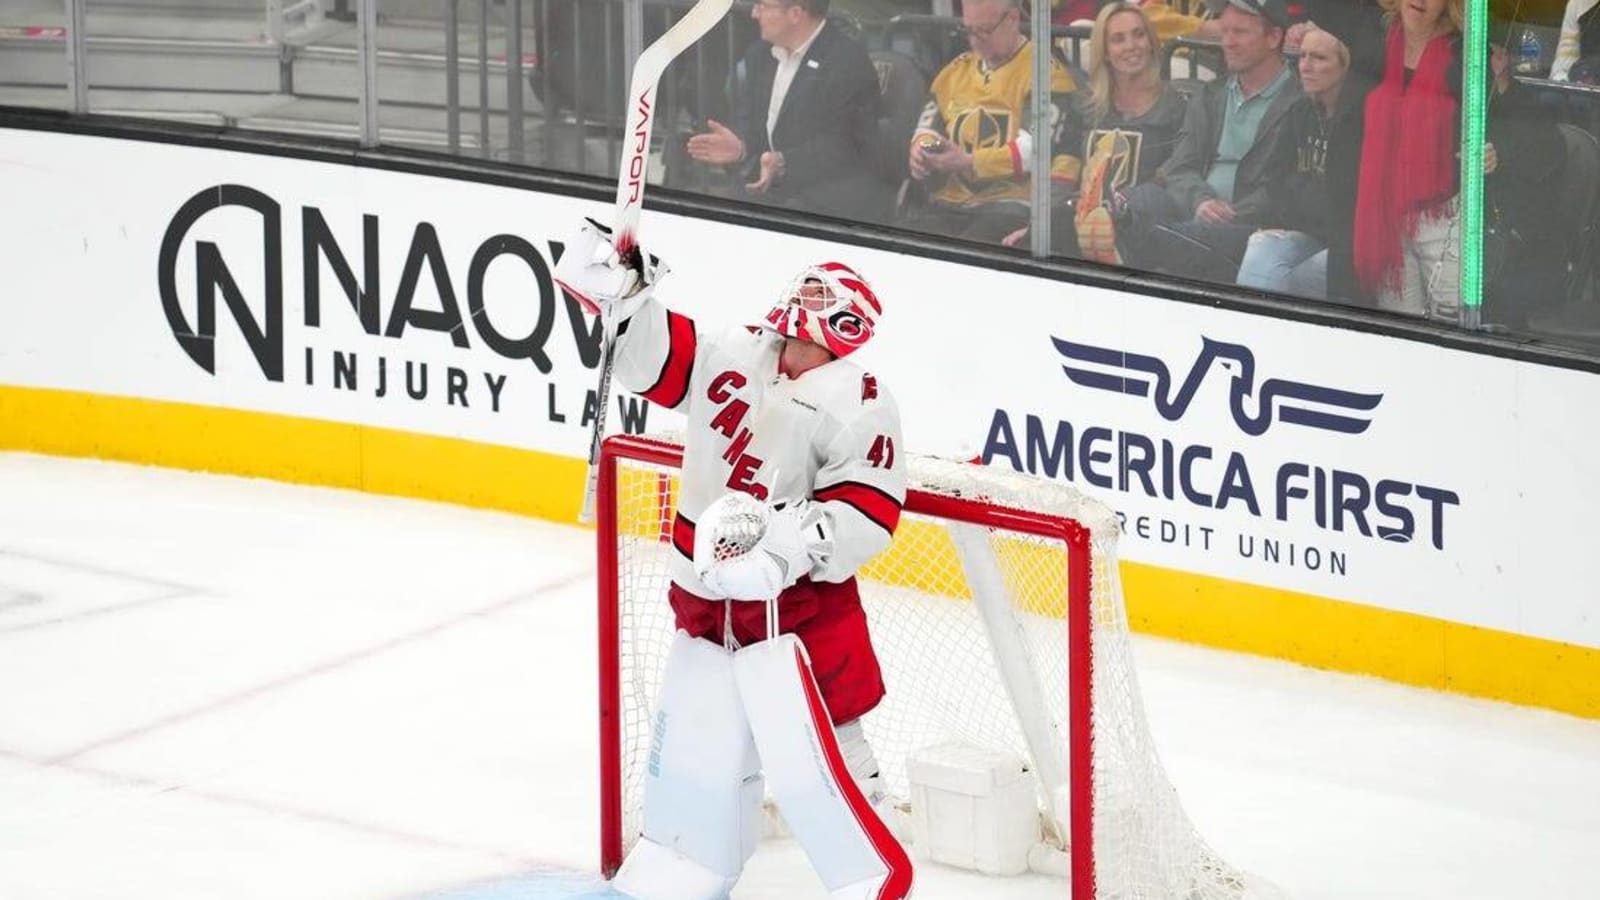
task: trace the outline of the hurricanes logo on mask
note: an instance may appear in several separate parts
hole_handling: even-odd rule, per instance
[[[868,330],[863,320],[853,312],[846,310],[835,314],[828,322],[839,338],[853,345],[859,345],[868,334]]]

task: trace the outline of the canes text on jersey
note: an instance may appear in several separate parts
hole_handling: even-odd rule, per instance
[[[707,389],[707,398],[722,409],[708,422],[711,428],[729,438],[731,442],[721,456],[732,467],[726,487],[750,494],[760,500],[767,500],[769,489],[753,480],[764,461],[746,451],[753,439],[753,433],[743,423],[750,410],[749,404],[732,392],[747,385],[747,378],[737,371],[729,370],[716,375],[710,382]]]

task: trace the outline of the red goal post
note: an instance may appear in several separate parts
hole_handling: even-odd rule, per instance
[[[1119,526],[1113,512],[1067,485],[979,465],[921,457],[913,458],[903,519],[892,547],[861,571],[862,598],[889,693],[880,707],[862,719],[895,798],[907,798],[904,757],[932,741],[952,738],[1021,755],[1035,775],[1044,833],[1068,858],[1072,900],[1109,896],[1223,898],[1274,896],[1265,890],[1246,890],[1246,877],[1214,856],[1190,825],[1154,753],[1138,696],[1114,550]],[[598,612],[602,871],[613,875],[642,825],[638,811],[651,708],[672,629],[666,575],[682,446],[662,437],[614,436],[602,448],[598,488]]]

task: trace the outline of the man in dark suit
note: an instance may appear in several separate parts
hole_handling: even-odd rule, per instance
[[[880,85],[865,48],[827,19],[829,0],[757,0],[751,12],[760,27],[761,40],[753,43],[740,64],[743,76],[731,128],[712,119],[706,132],[690,137],[688,154],[699,162],[728,166],[749,198],[858,221],[882,221],[889,206],[890,188],[875,167]]]

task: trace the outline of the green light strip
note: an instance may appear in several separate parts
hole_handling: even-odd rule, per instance
[[[1468,0],[1462,48],[1462,146],[1460,156],[1460,219],[1462,243],[1460,282],[1462,305],[1467,318],[1463,323],[1474,327],[1478,324],[1482,300],[1482,236],[1484,193],[1483,167],[1488,83],[1487,30],[1489,19],[1489,0]]]

